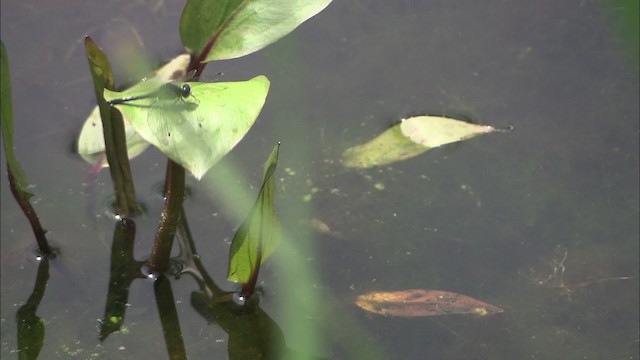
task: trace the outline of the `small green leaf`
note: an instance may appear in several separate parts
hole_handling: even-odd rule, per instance
[[[478,125],[446,117],[432,116],[417,116],[406,119],[381,134],[369,142],[346,149],[343,153],[343,166],[357,168],[369,168],[407,159],[423,153],[430,149],[446,144],[465,140],[479,135],[496,131],[502,131],[489,126]]]
[[[78,151],[84,160],[91,164],[95,164],[97,160],[104,157],[105,147],[102,123],[98,107],[96,106],[86,120],[83,126],[78,139]],[[173,59],[156,71],[157,72],[146,81],[165,83],[178,77],[185,73],[190,60],[190,55],[186,54],[182,54]],[[125,116],[125,133],[128,155],[129,160],[134,158],[148,148],[149,143],[141,137],[129,123]],[[144,87],[139,84],[127,90],[128,91],[135,90],[136,87]],[[103,167],[108,167],[108,162],[103,162]]]
[[[14,177],[15,185],[20,197],[26,200],[30,199],[34,194],[28,190],[28,181],[24,172],[13,151],[14,144],[13,139],[13,123],[11,86],[7,51],[3,42],[0,42],[0,64],[0,129],[1,127],[7,165]]]
[[[263,182],[260,192],[254,205],[234,237],[230,250],[229,270],[227,276],[227,280],[240,283],[247,283],[254,273],[270,254],[275,250],[281,239],[281,224],[275,212],[274,204],[275,188],[274,175],[278,160],[279,143],[274,148],[265,165],[263,176]]]
[[[165,98],[158,95],[115,105],[143,139],[155,146],[170,158],[188,170],[199,179],[218,161],[231,150],[246,134],[257,118],[265,102],[270,83],[266,76],[259,76],[242,82],[197,83],[193,82],[184,83],[191,87],[191,95],[187,98]],[[108,101],[132,96],[136,96],[158,92],[163,83],[147,81],[125,92],[114,92],[105,90],[104,96]]]
[[[295,29],[299,25],[324,9],[332,0],[189,0],[185,5],[180,24],[180,33],[183,44],[188,52],[195,55],[206,51],[203,62],[236,58],[255,52],[273,43]]]

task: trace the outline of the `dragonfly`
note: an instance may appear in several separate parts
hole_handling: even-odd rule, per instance
[[[143,99],[155,98],[158,99],[175,99],[173,100],[185,99],[192,95],[195,98],[192,94],[190,85],[185,82],[178,84],[178,80],[187,81],[196,81],[200,77],[196,75],[196,70],[193,70],[186,74],[181,69],[178,73],[174,72],[170,77],[174,80],[162,84],[155,89],[145,94],[114,99],[107,101],[107,104],[111,105],[111,106],[130,102]],[[157,76],[150,79],[143,79],[142,84],[149,84],[151,88],[159,79]]]
[[[126,103],[138,100],[153,98],[158,99],[178,100],[182,99],[183,100],[192,95],[190,85],[186,83],[179,85],[174,82],[170,82],[162,85],[157,89],[146,94],[133,96],[129,96],[121,98],[109,100],[107,104],[112,106]]]
[[[130,96],[108,100],[107,104],[111,106],[123,105],[136,107],[147,111],[147,124],[159,141],[171,149],[174,145],[172,139],[176,134],[171,132],[178,130],[183,137],[193,135],[194,129],[190,128],[186,118],[190,112],[193,112],[198,106],[198,101],[192,93],[191,86],[187,83],[182,83],[174,81],[165,83],[143,94]]]

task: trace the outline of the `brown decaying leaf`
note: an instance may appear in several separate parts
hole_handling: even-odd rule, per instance
[[[504,312],[501,308],[475,299],[468,296],[445,291],[435,290],[412,289],[408,290],[385,292],[373,292],[361,295],[356,299],[355,304],[364,310],[378,314],[392,316],[410,317],[443,315],[454,314],[472,314],[482,316]]]

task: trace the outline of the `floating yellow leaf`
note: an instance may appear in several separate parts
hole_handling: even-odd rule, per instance
[[[428,316],[455,314],[472,314],[482,316],[504,312],[501,308],[494,306],[464,295],[437,290],[410,289],[410,290],[383,292],[373,292],[361,295],[356,299],[355,304],[361,308],[367,311],[383,315],[407,317]]]

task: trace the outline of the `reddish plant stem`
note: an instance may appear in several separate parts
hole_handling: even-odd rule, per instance
[[[255,270],[252,274],[248,282],[243,284],[241,289],[240,294],[247,297],[251,296],[255,291],[255,287],[257,283],[262,260],[261,248],[259,246],[258,253],[256,259],[256,264]]]
[[[192,56],[191,61],[188,67],[188,71],[196,70],[196,77],[199,77],[202,73],[206,64],[202,61],[204,61],[214,45],[218,38],[219,34],[216,34],[205,46],[201,52],[196,56]]]
[[[7,167],[8,171],[8,177],[11,191],[19,206],[20,207],[30,223],[36,239],[40,252],[45,256],[50,256],[53,254],[46,238],[46,230],[44,230],[40,222],[37,214],[29,201],[21,196],[15,184],[15,179],[10,167]]]
[[[174,239],[181,214],[182,205],[184,197],[185,179],[185,171],[183,167],[169,159],[168,160],[165,182],[164,206],[162,212],[158,230],[154,242],[151,255],[148,264],[150,270],[155,273],[165,272],[169,266],[170,255]]]

